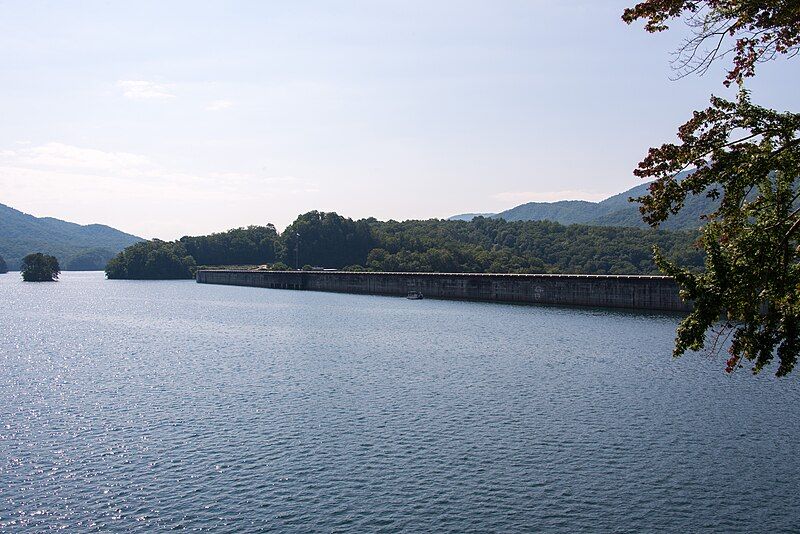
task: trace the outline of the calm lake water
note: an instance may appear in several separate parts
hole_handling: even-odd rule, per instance
[[[671,360],[670,352],[677,316],[608,311],[468,303],[202,285],[189,281],[149,282],[105,281],[101,273],[65,273],[57,284],[22,284],[17,272],[0,277],[0,531],[151,531],[174,529],[250,532],[635,532],[779,532],[800,530],[799,377],[724,375],[724,362],[697,355]]]

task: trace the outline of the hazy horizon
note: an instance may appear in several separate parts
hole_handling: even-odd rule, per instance
[[[145,238],[168,239],[272,222],[281,231],[299,214],[312,210],[333,211],[352,218],[407,219],[445,218],[459,213],[498,212],[529,201],[600,200],[641,183],[631,172],[650,146],[670,141],[691,110],[706,107],[710,93],[730,97],[736,92],[720,85],[719,65],[706,77],[670,81],[669,55],[680,40],[679,32],[655,36],[620,21],[620,13],[633,1],[539,1],[479,2],[378,2],[356,7],[319,2],[281,4],[247,3],[142,2],[132,5],[83,2],[79,7],[38,2],[7,2],[0,6],[0,113],[0,202],[24,212],[83,224],[102,223]],[[748,83],[754,102],[783,110],[797,103],[789,88],[800,82],[800,76],[779,62],[762,66],[756,79]]]
[[[435,219],[446,220],[455,217],[467,215],[492,217],[499,214],[507,210],[501,210],[497,212],[467,212],[455,213],[442,216],[434,216],[427,218],[421,218],[381,219],[373,216],[357,217],[353,219],[364,219],[372,217],[382,221],[395,220],[400,222],[415,220],[431,220]],[[76,223],[76,221],[62,219],[46,214],[37,214],[28,212],[0,202],[0,205],[4,205],[10,208],[18,211],[26,215],[38,218],[53,218],[69,223],[75,223],[84,226],[98,225],[111,226],[101,221],[86,222]],[[567,198],[550,200],[546,199],[535,201],[522,202],[525,204],[533,202],[545,203],[566,202],[590,202],[596,204],[610,197],[604,196],[598,200],[576,199]],[[282,226],[277,225],[269,221],[257,223],[259,225],[273,224],[278,232],[282,233],[295,219]],[[232,226],[214,230],[208,233],[221,232],[228,230],[248,226],[247,224],[236,227]],[[180,237],[200,235],[202,234],[184,234],[179,236],[174,236],[176,239]],[[114,228],[137,237],[143,237],[126,231],[121,228]],[[345,217],[350,217],[345,213],[341,213],[331,210],[333,212]],[[152,236],[146,239],[156,238],[159,239],[164,239],[159,236]],[[304,213],[297,213],[297,218]],[[511,208],[520,206],[520,204],[516,204]]]

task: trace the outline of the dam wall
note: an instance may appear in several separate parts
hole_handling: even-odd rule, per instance
[[[266,288],[320,291],[405,297],[411,292],[419,292],[428,298],[554,305],[604,307],[662,311],[690,311],[691,305],[680,300],[677,286],[672,278],[661,276],[585,275],[434,273],[355,272],[343,271],[270,271],[248,270],[199,270],[196,276],[197,283],[246,286]]]

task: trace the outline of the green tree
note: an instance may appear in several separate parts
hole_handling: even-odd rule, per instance
[[[38,253],[34,253],[28,255],[23,258],[21,272],[23,280],[27,282],[48,282],[57,281],[60,273],[60,267],[58,261],[55,257]]]
[[[330,268],[339,268],[353,264],[363,264],[369,252],[374,245],[371,232],[367,221],[354,221],[334,213],[313,211],[299,216],[282,234],[284,253],[284,262],[298,268],[305,264]]]
[[[3,257],[1,255],[0,257],[0,274],[4,274],[8,272],[8,268],[6,263]]]
[[[694,32],[677,53],[679,75],[707,71],[710,64],[718,58],[732,56],[732,63],[724,84],[739,83],[740,91],[736,102],[712,97],[710,107],[698,112],[678,130],[679,143],[653,148],[634,173],[643,178],[655,179],[648,195],[639,198],[643,219],[654,227],[682,209],[690,196],[706,195],[719,200],[718,209],[705,215],[700,242],[707,253],[704,272],[695,273],[667,260],[657,248],[656,261],[663,271],[675,277],[685,298],[694,300],[694,310],[678,327],[675,356],[690,350],[702,350],[711,341],[714,350],[730,337],[728,372],[742,365],[744,359],[753,361],[753,373],[757,373],[778,356],[777,375],[782,376],[792,371],[800,351],[800,282],[798,236],[800,221],[798,182],[800,175],[800,114],[781,113],[754,105],[744,87],[745,79],[754,75],[757,64],[781,55],[792,57],[800,51],[800,2],[780,0],[647,0],[625,11],[623,19],[629,23],[642,18],[651,33],[665,30],[670,19],[683,18]],[[724,313],[728,320],[720,325],[719,319]],[[695,169],[687,176],[680,174],[687,169]]]
[[[270,224],[265,226],[251,226],[203,236],[190,237],[186,236],[180,239],[186,250],[194,259],[197,264],[204,265],[256,265],[272,263],[276,260],[280,251],[280,247],[278,234],[274,226]]]
[[[137,243],[125,249],[109,261],[105,270],[108,279],[189,279],[193,277],[196,266],[196,262],[181,242],[166,242],[159,240],[151,240]]]

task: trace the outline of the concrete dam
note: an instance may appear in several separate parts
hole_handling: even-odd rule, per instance
[[[680,299],[677,285],[672,278],[663,276],[523,274],[427,273],[323,271],[203,270],[196,273],[197,283],[245,286],[265,288],[319,291],[404,297],[412,292],[420,293],[427,298],[514,303],[621,308],[642,310],[687,312],[692,306]]]

